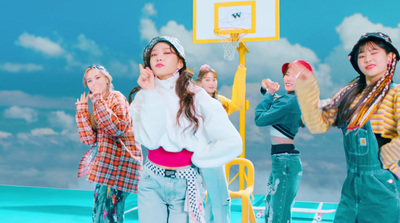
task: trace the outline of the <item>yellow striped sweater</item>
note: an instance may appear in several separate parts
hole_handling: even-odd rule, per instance
[[[371,121],[373,132],[376,134],[380,134],[384,138],[392,139],[391,141],[380,148],[380,157],[384,168],[389,169],[393,172],[399,167],[397,164],[400,159],[400,85],[397,85],[389,90],[378,110],[371,116]],[[314,77],[307,79],[299,79],[296,84],[296,93],[302,113],[303,119],[307,127],[311,133],[322,133],[327,131],[331,127],[334,122],[335,116],[337,109],[332,109],[328,111],[323,111],[318,108],[320,92],[316,78]],[[352,108],[359,100],[360,94],[353,102],[351,106]]]

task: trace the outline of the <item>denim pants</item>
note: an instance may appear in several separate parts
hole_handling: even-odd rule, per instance
[[[201,169],[203,177],[207,192],[207,199],[205,211],[205,218],[207,223],[230,223],[230,208],[231,200],[229,195],[228,186],[226,178],[224,165],[216,168],[205,168]]]
[[[189,217],[188,212],[184,210],[187,186],[187,182],[186,179],[165,177],[154,173],[148,167],[144,166],[141,172],[141,176],[138,187],[138,203],[139,223],[185,223],[189,221]],[[202,179],[199,173],[196,180],[198,184],[202,198],[203,200],[205,192],[202,186]]]
[[[386,223],[400,223],[400,198],[399,193],[400,183],[399,179],[388,170],[382,168],[382,165],[379,159],[379,149],[377,141],[371,127],[370,122],[367,122],[359,131],[353,130],[347,133],[347,129],[343,128],[344,144],[347,166],[347,176],[342,188],[341,197],[336,213],[334,223],[375,223],[379,222]]]
[[[97,184],[94,191],[94,199],[92,221],[94,223],[124,223],[124,212],[125,200],[130,193],[119,190],[113,188],[108,186]]]
[[[265,222],[268,223],[283,223],[291,222],[291,208],[293,204],[293,201],[297,193],[302,175],[302,166],[299,154],[294,154],[282,153],[280,154],[276,154],[271,156],[272,160],[272,171],[268,180],[266,197]]]

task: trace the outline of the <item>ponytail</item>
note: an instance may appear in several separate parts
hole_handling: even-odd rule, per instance
[[[134,87],[130,92],[129,95],[129,99],[128,100],[130,105],[133,100],[132,96],[136,94],[137,92],[141,90],[141,87],[139,86]]]

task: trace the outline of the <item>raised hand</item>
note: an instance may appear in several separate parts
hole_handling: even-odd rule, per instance
[[[102,96],[102,93],[100,92],[94,92],[90,94],[89,93],[89,97],[93,105],[95,105],[98,100],[101,100]]]
[[[272,84],[270,84],[268,89],[267,93],[274,94],[280,89],[280,85],[276,82],[272,82]]]
[[[262,80],[261,84],[263,88],[267,89],[268,90],[267,93],[274,94],[279,90],[280,86],[277,82],[273,82],[271,79],[267,78],[267,79]]]
[[[142,89],[145,90],[153,90],[155,87],[155,77],[152,70],[148,67],[145,67],[145,68],[140,64],[139,63],[140,74],[138,79],[137,82]]]
[[[307,69],[302,69],[302,71],[298,73],[297,77],[295,78],[300,79],[308,79],[312,77],[314,75],[313,72]]]
[[[77,103],[88,103],[89,95],[90,95],[88,92],[87,96],[85,92],[82,94],[81,95],[80,99],[77,99]]]
[[[267,78],[269,79],[263,79],[261,82],[261,84],[263,88],[268,89],[269,84],[272,83],[271,79]]]

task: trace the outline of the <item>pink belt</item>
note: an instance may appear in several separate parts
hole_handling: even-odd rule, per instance
[[[183,149],[179,152],[170,152],[166,151],[163,147],[159,147],[158,149],[152,150],[148,150],[148,159],[152,162],[159,165],[169,167],[180,167],[187,166],[192,164],[191,158],[193,153],[185,149]]]

